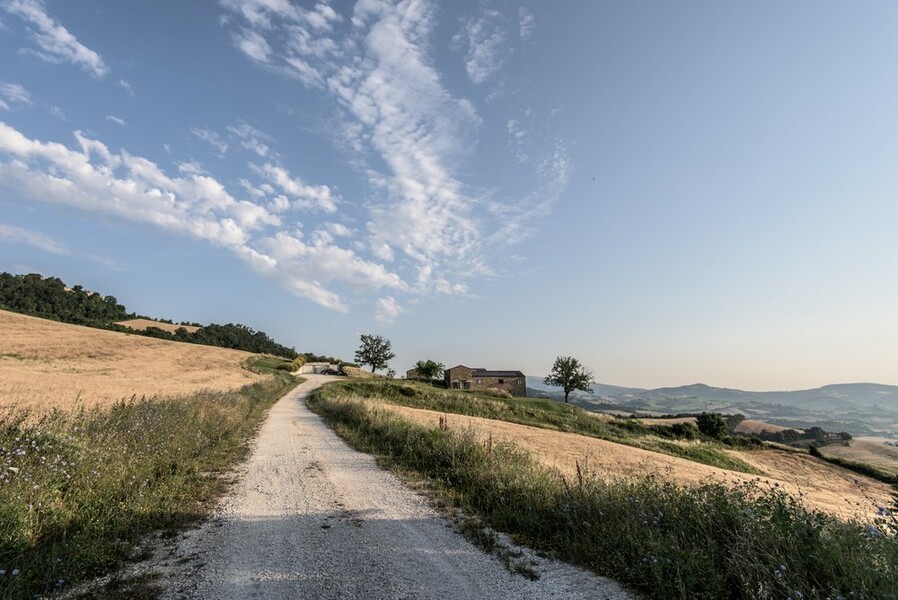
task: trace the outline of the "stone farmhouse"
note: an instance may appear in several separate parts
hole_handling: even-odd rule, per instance
[[[448,389],[480,390],[495,389],[505,390],[515,397],[526,397],[526,388],[525,375],[519,371],[496,371],[479,368],[471,368],[461,365],[445,370],[444,375],[445,382]]]

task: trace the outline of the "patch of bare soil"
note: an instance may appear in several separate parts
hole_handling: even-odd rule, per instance
[[[184,325],[173,324],[147,319],[133,319],[115,323],[135,330],[142,331],[150,327],[154,327],[173,334],[178,328],[183,328],[189,333],[195,333],[201,327]]]
[[[735,486],[756,480],[756,476],[693,462],[688,460],[594,438],[482,418],[376,403],[377,407],[424,425],[438,427],[440,418],[448,419],[449,427],[458,429],[471,428],[479,438],[514,444],[531,452],[535,458],[571,477],[575,476],[577,464],[604,478],[639,477],[651,474],[667,478],[683,484],[697,484],[711,480]],[[877,505],[887,505],[892,491],[888,485],[829,464],[802,453],[766,449],[757,451],[729,452],[765,473],[756,484],[763,486],[776,486],[802,499],[806,506],[842,517],[867,519],[873,515]]]
[[[104,406],[133,396],[142,397],[186,395],[205,389],[221,391],[234,389],[259,380],[260,376],[242,368],[243,361],[253,355],[248,352],[161,340],[61,323],[0,310],[0,409],[25,409],[38,414],[54,408],[69,410],[78,407]]]

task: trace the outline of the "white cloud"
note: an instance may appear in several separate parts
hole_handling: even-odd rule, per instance
[[[263,36],[256,32],[249,29],[243,29],[235,38],[235,42],[240,50],[253,60],[260,62],[267,62],[272,52],[269,45]]]
[[[267,179],[272,183],[276,185],[287,195],[295,199],[290,205],[302,209],[317,208],[327,213],[332,213],[337,211],[336,199],[328,186],[322,185],[318,186],[308,185],[298,178],[292,176],[288,170],[278,165],[269,163],[262,165],[251,165],[252,169],[259,175]]]
[[[131,84],[121,78],[117,83],[118,86],[122,88],[127,92],[130,97],[136,97]]]
[[[277,246],[299,244],[306,256],[343,238],[354,252],[408,273],[404,292],[420,296],[433,293],[466,294],[469,278],[492,272],[485,257],[496,248],[513,242],[501,236],[513,232],[519,241],[533,228],[526,220],[542,214],[556,197],[568,165],[561,158],[553,163],[536,150],[523,154],[524,142],[531,146],[536,136],[525,133],[532,124],[509,120],[506,124],[512,140],[520,139],[521,161],[526,161],[536,181],[533,194],[523,199],[496,201],[487,193],[466,185],[462,176],[483,121],[470,101],[453,95],[443,84],[444,79],[436,68],[432,36],[440,9],[433,0],[360,0],[343,16],[321,5],[306,9],[285,0],[219,0],[230,14],[222,21],[237,41],[252,38],[265,52],[241,51],[268,70],[293,78],[332,102],[336,110],[325,125],[340,149],[349,154],[347,162],[367,177],[368,190],[362,199],[343,199],[342,210],[363,207],[368,215],[346,237],[333,224],[309,225],[307,237],[293,230],[291,240],[280,239]],[[479,17],[466,20],[454,43],[463,54],[470,79],[479,84],[494,79],[510,56],[508,28],[518,26],[523,37],[531,34],[533,15],[525,10],[510,14],[512,21],[496,11],[486,10]],[[279,160],[265,159],[252,170],[277,191],[255,183],[243,188],[275,214],[285,215],[295,208],[325,208],[321,195],[335,193],[324,185],[317,196],[304,181],[290,174]],[[285,258],[270,248],[258,248],[283,268]],[[314,280],[326,286],[326,277]]]
[[[464,22],[461,31],[453,37],[453,45],[458,48],[467,46],[465,56],[465,68],[470,80],[476,84],[484,83],[501,69],[507,58],[509,50],[506,31],[503,25],[501,12],[493,10],[486,10],[483,16],[478,19],[469,19]]]
[[[376,307],[375,317],[378,322],[385,323],[392,323],[399,315],[405,311],[391,295],[377,300]]]
[[[105,118],[106,120],[116,124],[120,126],[126,126],[126,122],[121,118],[116,116],[111,115],[107,115]]]
[[[535,28],[535,19],[533,13],[525,7],[519,7],[519,34],[522,40],[528,40]]]
[[[7,110],[11,110],[10,105],[30,106],[33,104],[29,93],[21,84],[2,82],[0,85],[0,109]]]
[[[68,251],[60,244],[48,236],[44,234],[14,226],[0,223],[0,243],[23,243],[43,250],[55,254],[68,254]]]
[[[48,14],[41,0],[9,0],[1,6],[4,10],[21,18],[31,25],[31,34],[38,48],[30,52],[45,61],[56,63],[66,62],[79,66],[95,77],[100,78],[105,76],[109,70],[100,55],[84,45],[62,25]]]
[[[192,127],[190,131],[193,135],[211,145],[217,152],[221,156],[225,154],[229,148],[228,143],[221,139],[221,138],[217,133],[205,128]]]
[[[349,309],[349,304],[336,289],[343,288],[366,294],[385,288],[403,292],[408,287],[401,277],[381,265],[333,242],[336,237],[353,233],[337,223],[326,223],[306,243],[295,231],[297,223],[289,224],[263,203],[276,190],[267,183],[240,185],[264,194],[258,202],[235,199],[220,182],[205,173],[197,162],[180,162],[178,176],[167,175],[156,163],[123,150],[116,153],[99,140],[74,132],[78,150],[59,143],[33,140],[7,124],[0,122],[0,187],[11,189],[19,199],[55,204],[148,225],[226,248],[259,274],[274,281],[299,296],[341,312]],[[266,165],[261,171],[282,177],[281,184],[294,196],[286,204],[295,211],[304,200],[320,208],[333,200],[328,187],[308,185],[281,167]],[[7,227],[0,230],[0,239],[23,241],[54,251],[63,251],[50,239]]]
[[[254,153],[262,158],[266,158],[274,154],[266,142],[271,141],[271,137],[248,124],[248,123],[240,121],[235,125],[227,127],[228,131],[241,147]]]

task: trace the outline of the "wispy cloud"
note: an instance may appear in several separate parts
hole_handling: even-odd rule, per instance
[[[117,85],[126,91],[130,97],[136,97],[136,96],[130,83],[121,78],[117,83]]]
[[[302,297],[339,311],[348,311],[349,303],[340,293],[341,289],[366,293],[383,289],[404,290],[408,287],[401,278],[380,265],[333,241],[343,231],[327,223],[306,239],[292,226],[265,206],[264,199],[276,193],[275,188],[264,181],[248,184],[265,194],[259,201],[238,200],[216,179],[202,172],[198,165],[182,162],[179,176],[168,175],[154,162],[123,150],[116,153],[100,141],[75,131],[76,149],[59,143],[34,140],[7,124],[0,122],[0,186],[14,190],[22,199],[68,206],[79,210],[151,225],[165,231],[198,239],[228,249],[256,272]],[[326,211],[327,200],[335,197],[328,187],[308,185],[284,169],[272,164],[261,167],[262,176],[280,178],[285,193],[298,195],[291,207],[296,210]],[[3,238],[43,244],[48,250],[54,248],[52,241],[7,228]]]
[[[66,62],[79,66],[95,77],[101,78],[108,74],[109,69],[99,54],[84,45],[60,23],[48,14],[42,0],[8,0],[1,5],[8,13],[18,16],[29,24],[31,34],[37,48],[27,50],[32,54],[48,62],[57,63]]]
[[[392,323],[399,315],[405,311],[392,296],[388,296],[379,299],[376,303],[375,319],[379,322],[384,323]]]
[[[519,34],[522,40],[527,40],[531,36],[533,31],[535,28],[535,18],[533,12],[525,7],[519,7],[518,15],[519,17]]]
[[[7,110],[11,110],[11,106],[32,106],[32,101],[29,92],[22,85],[3,81],[0,85],[0,109]]]
[[[268,144],[272,140],[271,136],[264,133],[245,122],[241,121],[234,125],[227,127],[229,134],[235,139],[241,147],[254,153],[262,158],[266,158],[274,154]]]
[[[116,124],[123,127],[126,126],[126,122],[121,118],[116,116],[111,115],[107,115],[105,118],[106,120]]]
[[[437,8],[431,2],[416,0],[395,5],[378,0],[358,2],[348,23],[320,6],[308,11],[289,4],[256,0],[238,3],[228,0],[222,4],[244,18],[246,26],[265,38],[272,51],[261,64],[292,76],[310,88],[319,89],[334,101],[343,119],[338,129],[347,137],[347,147],[379,157],[387,167],[384,172],[361,159],[372,189],[369,205],[366,247],[375,257],[388,261],[398,252],[414,267],[414,288],[420,292],[465,293],[465,285],[453,274],[468,274],[480,268],[480,223],[472,213],[479,199],[467,195],[466,186],[452,174],[455,167],[468,150],[471,137],[480,125],[480,119],[470,101],[454,97],[445,89],[429,55],[429,41]],[[246,35],[241,28],[234,35]],[[340,32],[334,26],[343,22]]]
[[[507,60],[509,48],[503,15],[495,10],[486,10],[480,18],[471,18],[464,21],[461,30],[451,39],[455,48],[465,48],[465,69],[472,82],[476,84],[484,83],[499,71]]]
[[[0,243],[23,243],[54,254],[67,254],[68,252],[63,246],[48,236],[44,234],[14,226],[0,223]]]
[[[229,150],[229,144],[223,140],[220,135],[206,128],[193,127],[189,130],[194,136],[212,146],[221,157]]]

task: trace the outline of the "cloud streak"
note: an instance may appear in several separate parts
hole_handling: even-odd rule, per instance
[[[162,230],[204,241],[231,251],[257,273],[274,281],[297,295],[338,311],[348,311],[349,304],[340,293],[340,288],[365,293],[383,289],[404,290],[408,288],[400,277],[379,264],[335,243],[335,233],[346,233],[348,229],[326,225],[305,239],[287,222],[264,205],[265,199],[277,191],[265,182],[248,185],[264,194],[257,202],[235,198],[219,181],[189,164],[178,177],[166,174],[156,163],[123,150],[116,153],[100,141],[75,131],[76,147],[31,139],[10,125],[0,122],[0,185],[16,192],[20,198],[60,205],[152,226]],[[291,208],[309,214],[327,210],[328,201],[333,202],[334,194],[326,187],[305,184],[283,169],[284,186],[301,201]],[[51,241],[8,228],[3,230],[4,239],[13,239],[52,249]]]
[[[109,73],[109,69],[99,54],[84,45],[61,24],[48,14],[43,3],[39,0],[7,0],[1,7],[9,13],[15,15],[28,23],[32,37],[38,49],[29,49],[28,52],[47,62],[56,63],[66,62],[80,67],[96,78],[103,78]]]
[[[68,251],[60,244],[48,236],[38,232],[0,223],[0,243],[23,243],[40,249],[53,254],[68,254]]]

